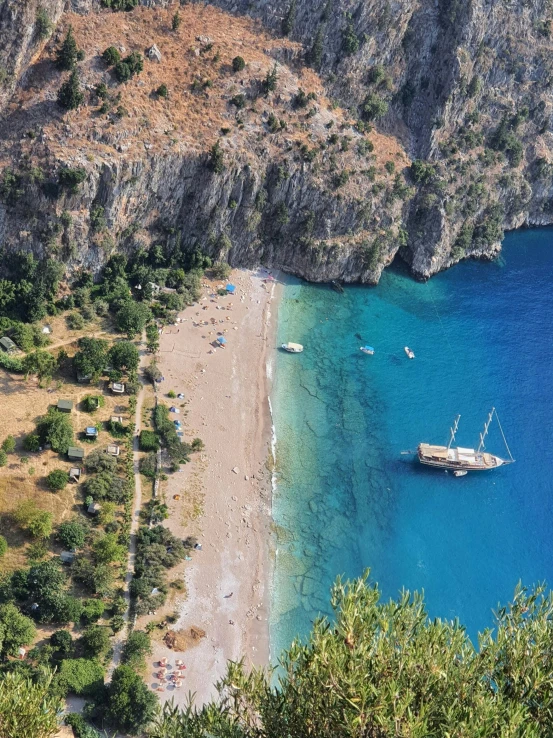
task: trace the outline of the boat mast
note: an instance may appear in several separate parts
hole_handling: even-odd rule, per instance
[[[454,439],[458,428],[459,422],[461,415],[459,414],[455,418],[453,427],[450,430],[450,439],[447,448],[449,450]]]
[[[487,434],[489,426],[493,417],[495,410],[494,406],[489,414],[488,418],[484,426],[483,433],[480,434],[480,442],[476,453],[480,453],[480,452],[484,446],[484,441]]]

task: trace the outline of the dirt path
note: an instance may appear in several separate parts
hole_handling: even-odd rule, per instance
[[[113,640],[113,656],[107,671],[107,679],[110,680],[114,669],[120,664],[122,649],[129,629],[130,607],[130,595],[129,588],[134,572],[136,553],[136,537],[140,521],[139,517],[142,503],[142,488],[139,470],[139,435],[141,427],[142,408],[144,397],[144,369],[146,365],[147,354],[145,348],[145,332],[141,338],[138,378],[141,383],[141,388],[137,395],[137,400],[135,416],[135,424],[133,442],[133,462],[135,486],[132,511],[129,548],[124,587],[124,597],[126,601],[126,610],[123,616],[125,625],[116,635]]]

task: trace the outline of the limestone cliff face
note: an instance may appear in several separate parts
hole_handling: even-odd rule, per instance
[[[0,205],[0,232],[8,245],[25,242],[29,248],[40,249],[64,207],[74,212],[73,235],[60,238],[73,246],[69,264],[100,264],[110,246],[99,247],[100,234],[90,231],[90,208],[104,207],[112,238],[124,247],[178,237],[240,264],[264,260],[312,279],[374,280],[398,252],[423,279],[467,256],[490,259],[498,252],[504,228],[553,223],[553,135],[551,130],[553,66],[552,11],[549,0],[503,3],[486,0],[292,0],[282,3],[259,0],[211,0],[210,5],[187,3],[179,9],[191,33],[172,47],[168,30],[175,7],[164,0],[149,0],[129,13],[100,12],[98,0],[70,0],[64,7],[83,16],[62,16],[61,27],[72,21],[87,52],[82,79],[88,86],[88,114],[61,116],[53,101],[60,79],[52,68],[51,53],[61,34],[60,29],[36,64],[44,42],[36,27],[39,2],[0,0],[0,31],[8,43],[0,51],[0,68],[7,71],[0,99],[5,108],[3,130],[8,139],[1,151],[4,167],[20,162],[21,156],[44,160],[48,180],[60,165],[80,162],[88,176],[77,194],[39,201],[50,225],[27,223],[23,211],[35,208],[45,186],[27,182],[25,194],[17,203]],[[147,92],[122,120],[110,112],[105,120],[89,110],[98,103],[91,90],[105,74],[97,55],[109,41],[104,28],[111,26],[114,45],[139,50],[154,42],[164,48],[161,69],[147,67],[147,76],[118,88],[124,97]],[[160,114],[152,100],[153,81],[178,72],[185,75],[188,87],[175,82],[173,98],[190,102],[180,111]],[[209,36],[228,68],[220,74],[208,66],[199,36]],[[279,63],[279,88],[267,98],[259,92],[262,79],[276,59]],[[219,175],[209,168],[209,149],[220,137],[226,167]],[[231,76],[227,64],[238,53],[245,56],[255,48],[243,78]],[[55,24],[64,9],[62,0],[44,0],[39,6]],[[317,102],[298,108],[295,101],[299,89],[317,89]],[[25,114],[36,118],[37,138],[23,143]],[[179,116],[201,108],[207,115],[186,126]],[[249,25],[249,15],[265,26],[273,38]],[[237,111],[229,100],[243,93],[246,105]],[[187,59],[186,69],[177,70],[172,59]],[[213,5],[232,15],[217,15]]]
[[[487,0],[295,0],[283,4],[261,0],[211,0],[231,12],[254,15],[275,32],[303,42],[307,61],[320,71],[330,95],[344,105],[355,107],[362,116],[365,103],[377,128],[398,137],[411,157],[430,160],[437,168],[432,182],[427,179],[412,203],[407,220],[408,245],[401,250],[417,275],[425,277],[467,255],[493,257],[499,248],[502,229],[553,222],[551,203],[553,138],[551,129],[553,64],[553,9],[549,0],[494,2]],[[483,232],[491,210],[497,215],[496,205],[502,209],[499,225]],[[387,103],[387,112],[373,117],[375,99]]]

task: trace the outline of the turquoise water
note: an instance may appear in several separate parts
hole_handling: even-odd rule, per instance
[[[421,285],[400,269],[387,270],[378,287],[350,287],[341,296],[326,287],[291,281],[285,288],[278,324],[278,344],[290,340],[305,344],[303,355],[277,354],[273,397],[278,481],[273,503],[277,542],[271,621],[272,653],[277,654],[296,635],[306,635],[317,612],[329,612],[329,587],[337,575],[359,576],[367,566],[387,597],[396,595],[401,588],[424,589],[431,617],[460,618],[473,635],[492,623],[492,608],[509,599],[519,578],[526,584],[553,579],[553,454],[551,449],[553,278],[553,230],[545,229],[508,234],[500,260],[493,263],[465,262]],[[458,477],[422,467],[400,451],[414,449],[419,441],[446,443],[454,415],[461,414],[458,444],[473,447],[492,404],[496,406],[516,464],[495,471]],[[492,423],[487,449],[504,456],[504,447],[497,425]],[[375,356],[364,356],[358,348],[366,342],[376,348]],[[416,360],[409,361],[403,351],[406,344],[416,352]]]

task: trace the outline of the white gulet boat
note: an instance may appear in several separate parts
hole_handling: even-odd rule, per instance
[[[459,423],[460,415],[456,417],[452,428],[449,442],[447,446],[441,446],[422,443],[418,446],[417,453],[420,463],[440,469],[453,470],[456,476],[464,476],[463,472],[495,469],[501,466],[515,462],[509,449],[498,417],[494,407],[492,408],[480,437],[480,441],[477,449],[457,447],[452,448],[452,444],[455,438]],[[509,458],[505,459],[491,453],[484,451],[484,441],[494,414],[497,420]]]

